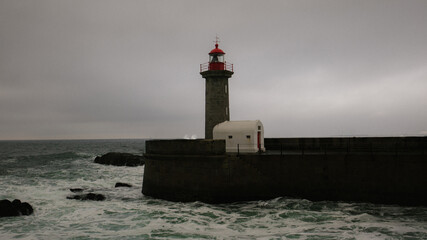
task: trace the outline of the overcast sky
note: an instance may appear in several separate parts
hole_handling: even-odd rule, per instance
[[[199,63],[206,63],[216,35],[220,37],[220,48],[226,52],[226,60],[234,64],[234,74],[230,81],[230,120],[262,120],[266,137],[302,137],[427,135],[427,0],[386,0],[238,1],[213,1],[71,0],[0,0],[0,139],[73,139],[116,138],[181,138],[194,135],[204,138],[204,80],[199,73]]]

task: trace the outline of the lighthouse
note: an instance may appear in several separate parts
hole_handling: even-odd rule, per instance
[[[205,139],[213,139],[213,128],[218,124],[230,120],[229,99],[229,87],[228,80],[233,74],[233,64],[227,63],[224,58],[225,52],[219,48],[218,39],[215,42],[215,48],[209,52],[209,63],[200,64],[200,73],[206,81],[205,88]]]

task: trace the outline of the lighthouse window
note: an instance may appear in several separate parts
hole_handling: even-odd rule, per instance
[[[231,139],[232,139],[232,135],[229,135],[228,138]]]
[[[225,86],[225,92],[227,95],[227,88],[228,88],[226,84]]]
[[[252,137],[250,135],[246,135],[246,138],[249,139]]]

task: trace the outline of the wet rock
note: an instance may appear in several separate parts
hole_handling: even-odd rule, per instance
[[[109,152],[111,153],[109,153],[105,154],[100,157],[99,156],[95,158],[94,162],[96,163],[108,165],[121,166],[140,166],[145,164],[145,162],[143,156],[136,155],[128,153]]]
[[[19,216],[19,212],[10,201],[5,199],[0,201],[0,217],[17,216]]]
[[[132,187],[132,185],[127,183],[124,183],[118,182],[115,184],[115,188],[120,187],[130,187],[128,188]]]
[[[69,190],[74,193],[79,192],[83,192],[83,189],[81,188],[70,188]]]
[[[86,193],[88,194],[83,194],[71,196],[67,196],[67,199],[85,200],[100,201],[102,201],[106,199],[106,197],[105,196],[101,194],[91,193]]]
[[[29,203],[25,202],[22,203],[20,200],[16,199],[11,202],[9,200],[5,199],[0,201],[0,217],[16,216],[25,215],[30,215],[34,212],[33,208]]]
[[[20,206],[19,208],[22,215],[31,215],[34,211],[32,207],[29,203],[25,202],[23,202]]]

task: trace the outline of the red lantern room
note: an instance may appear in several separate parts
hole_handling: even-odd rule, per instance
[[[218,41],[217,39],[215,46],[215,48],[209,52],[209,62],[200,65],[200,72],[209,71],[225,70],[228,71],[233,72],[233,64],[226,63],[224,59],[225,52],[219,48],[218,47]]]
[[[225,70],[224,63],[224,55],[225,55],[224,51],[218,48],[218,43],[215,44],[215,49],[211,50],[209,54],[209,70]]]

